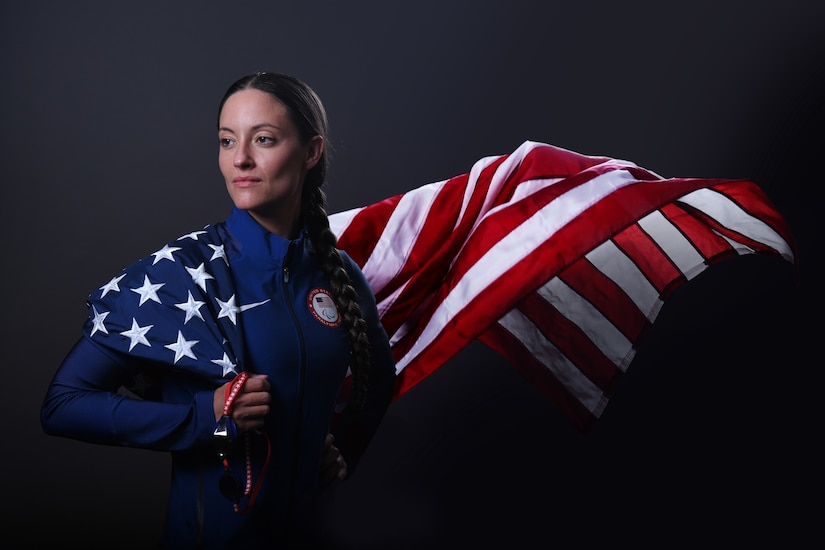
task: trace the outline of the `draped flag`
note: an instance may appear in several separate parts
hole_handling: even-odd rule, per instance
[[[243,311],[261,304],[239,304],[224,244],[227,240],[224,224],[215,224],[184,235],[148,256],[134,263],[88,296],[89,316],[83,328],[85,334],[98,343],[113,350],[168,365],[179,371],[185,371],[218,385],[231,380],[243,367],[244,344],[240,324]],[[136,381],[139,387],[145,381]]]
[[[794,263],[795,249],[789,227],[756,183],[746,180],[682,178],[666,179],[631,162],[582,154],[529,140],[510,154],[480,159],[468,173],[423,186],[371,205],[333,214],[329,220],[339,244],[361,266],[373,290],[397,361],[396,398],[417,384],[475,339],[499,353],[552,400],[578,429],[585,431],[601,415],[619,378],[634,358],[636,347],[673,291],[715,262],[741,254],[759,253],[776,254]]]

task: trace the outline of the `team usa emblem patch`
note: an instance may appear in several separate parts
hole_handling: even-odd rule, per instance
[[[308,302],[309,308],[315,318],[323,324],[332,328],[336,328],[341,325],[342,320],[334,300],[331,296],[325,289],[315,288],[308,295]]]

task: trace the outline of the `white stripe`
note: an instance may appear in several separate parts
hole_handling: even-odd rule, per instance
[[[386,225],[372,252],[362,268],[374,292],[379,293],[401,271],[408,259],[418,236],[430,212],[433,201],[445,182],[436,182],[421,187],[402,196]]]
[[[489,167],[495,161],[502,157],[500,156],[491,156],[480,159],[473,165],[468,175],[468,179],[463,198],[460,212],[456,219],[456,228],[460,223],[465,214],[468,205],[477,189],[477,182],[483,171]],[[491,179],[491,187],[486,193],[485,200],[480,210],[481,215],[489,209],[488,205],[497,194],[497,189],[493,189],[496,184],[500,185],[502,181],[495,178],[501,171],[503,166],[511,166],[512,155],[501,163]],[[512,154],[516,156],[527,144],[523,144]],[[521,163],[521,156],[517,161]],[[508,168],[511,172],[513,168]]]
[[[513,198],[508,202],[493,208],[492,206],[508,183],[508,179],[513,172],[517,170],[529,152],[538,147],[546,147],[546,145],[537,142],[525,141],[512,153],[503,160],[491,177],[489,186],[485,192],[484,200],[467,235],[472,235],[472,233],[485,217],[492,212],[506,207],[513,202]],[[499,156],[490,156],[482,159],[474,164],[468,176],[468,180],[464,194],[460,213],[456,221],[456,227],[460,224],[466,212],[467,207],[473,196],[478,190],[477,183],[484,169],[488,168],[492,162],[502,157]],[[461,252],[466,244],[466,239],[449,264],[451,268],[456,260],[461,256]],[[540,188],[535,187],[533,193]]]
[[[506,157],[496,169],[491,178],[490,187],[486,194],[480,213],[483,214],[487,213],[498,197],[501,190],[506,186],[508,177],[520,167],[525,157],[534,149],[542,145],[535,142],[526,141],[516,149],[513,153]],[[480,175],[481,171],[474,166],[470,174],[470,181],[474,189]],[[462,210],[463,215],[464,206],[469,200],[469,193],[466,193]],[[481,220],[480,216],[472,227],[475,228]],[[490,165],[489,161],[485,166]]]
[[[716,231],[713,231],[728,243],[734,251],[735,251],[740,255],[755,253],[754,249],[748,246],[725,235],[720,234]]]
[[[631,259],[619,249],[612,241],[608,240],[586,255],[587,259],[601,272],[615,283],[635,303],[637,308],[652,321],[656,316],[662,304],[658,290],[648,280],[645,275]]]
[[[545,338],[539,329],[515,307],[499,320],[499,325],[518,338],[528,351],[532,355],[553,374],[570,394],[592,413],[595,417],[599,417],[607,402],[606,398],[601,390],[581,372],[579,368]]]
[[[762,243],[776,250],[789,261],[793,261],[793,254],[789,245],[776,231],[759,219],[750,215],[735,203],[722,194],[708,189],[699,189],[680,198],[679,202],[684,202],[706,213],[724,226],[735,230],[751,239]]]
[[[639,225],[658,245],[671,260],[679,271],[689,280],[705,269],[705,258],[697,251],[692,242],[688,239],[658,210],[639,220]]]
[[[510,202],[512,203],[517,202],[535,193],[551,186],[567,178],[548,178],[546,179],[538,179],[526,180],[519,183],[514,192]]]
[[[647,280],[644,274],[632,260],[622,251],[618,248],[612,240],[607,240],[585,255],[595,268],[615,283],[636,305],[638,309],[644,312],[649,312],[656,309],[656,305],[660,302],[658,290]]]
[[[463,276],[436,309],[416,342],[398,362],[401,370],[438,336],[457,313],[516,263],[534,250],[565,225],[595,203],[616,190],[637,181],[628,171],[616,169],[600,175],[570,190],[548,204],[489,248],[485,254]]]
[[[562,281],[558,277],[554,277],[538,290],[538,294],[554,307],[570,321],[580,328],[583,332],[604,355],[621,370],[625,370],[628,363],[626,359],[632,348],[632,343],[596,308],[591,303]]]

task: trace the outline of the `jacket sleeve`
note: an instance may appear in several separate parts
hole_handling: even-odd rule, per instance
[[[379,426],[393,398],[396,374],[395,363],[388,337],[379,318],[375,298],[363,274],[346,254],[342,253],[351,268],[349,272],[354,286],[359,295],[362,315],[366,321],[372,361],[369,376],[369,383],[364,409],[359,413],[353,409],[353,399],[349,402],[336,421],[333,432],[336,446],[340,449],[348,464],[348,473],[354,472],[360,458]]]
[[[107,445],[132,447],[168,451],[182,450],[196,446],[210,444],[214,425],[213,390],[206,388],[193,392],[189,402],[163,402],[142,398],[119,390],[141,375],[148,365],[148,361],[115,354],[97,345],[86,337],[81,337],[67,355],[50,383],[41,408],[41,426],[47,434]]]

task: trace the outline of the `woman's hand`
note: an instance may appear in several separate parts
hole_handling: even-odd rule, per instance
[[[337,483],[346,478],[347,472],[347,464],[337,447],[333,445],[334,439],[333,434],[327,434],[324,444],[324,451],[322,457],[320,474],[321,486],[322,491],[330,489],[337,485]]]
[[[270,409],[271,396],[269,392],[271,387],[267,375],[253,374],[247,380],[233,401],[231,415],[236,427],[239,432],[251,431],[261,429],[264,424],[265,418]],[[215,389],[213,404],[216,421],[223,415],[223,411],[227,387],[231,381]]]

